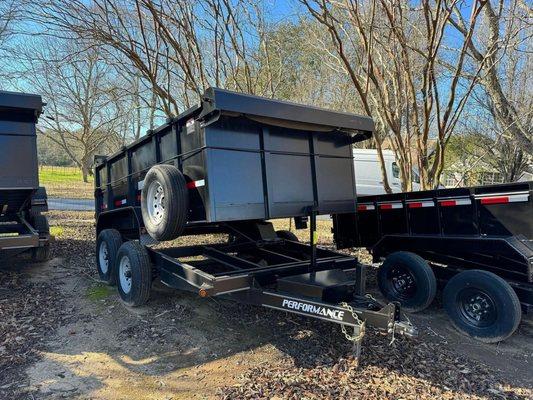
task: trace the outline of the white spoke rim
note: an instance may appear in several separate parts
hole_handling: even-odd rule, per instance
[[[131,265],[128,256],[123,256],[120,261],[119,266],[119,278],[121,287],[124,293],[128,294],[131,290],[132,283],[131,272]]]
[[[109,268],[109,252],[107,244],[105,241],[102,241],[99,247],[99,262],[101,271],[105,274],[108,272]]]
[[[164,218],[166,212],[164,203],[165,195],[163,187],[158,181],[154,181],[148,186],[147,199],[147,207],[148,215],[152,223],[156,225],[160,223]]]

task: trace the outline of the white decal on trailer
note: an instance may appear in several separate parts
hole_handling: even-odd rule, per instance
[[[344,311],[342,311],[312,304],[301,302],[294,300],[284,299],[282,303],[282,307],[289,309],[300,311],[325,317],[337,320],[342,322],[344,315]]]

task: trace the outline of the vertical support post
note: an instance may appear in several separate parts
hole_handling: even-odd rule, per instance
[[[126,150],[127,164],[127,169],[128,173],[127,178],[127,185],[128,189],[127,194],[127,203],[130,207],[136,203],[136,187],[134,187],[133,182],[133,176],[132,157],[132,153],[131,149]]]
[[[366,267],[360,263],[358,261],[358,263],[355,270],[356,279],[355,290],[355,294],[360,296],[364,296],[366,292]]]
[[[309,212],[310,220],[310,236],[311,254],[310,267],[309,267],[311,275],[311,279],[315,279],[316,269],[316,248],[318,237],[316,230],[316,220],[317,214],[316,207],[311,207]]]
[[[263,191],[263,195],[265,211],[265,219],[268,219],[270,216],[270,210],[268,184],[267,175],[266,170],[267,172],[265,146],[265,136],[269,136],[269,129],[266,127],[262,127],[260,133],[260,151],[261,165],[262,175]]]
[[[107,176],[107,180],[106,184],[107,188],[107,210],[112,210],[113,208],[113,196],[111,182],[111,165],[109,161],[106,162]]]
[[[172,129],[171,127],[172,133],[170,134],[174,135],[176,142],[177,166],[179,170],[183,173],[182,147],[181,138],[181,127],[179,126],[177,121],[173,121],[172,124]]]
[[[161,162],[161,158],[160,139],[160,135],[151,131],[152,136],[153,135],[152,139],[154,142],[154,144],[156,152],[156,162],[159,164]]]

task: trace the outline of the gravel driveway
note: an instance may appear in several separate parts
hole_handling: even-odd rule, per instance
[[[147,306],[131,310],[121,304],[114,290],[98,282],[94,261],[94,237],[93,214],[88,212],[51,212],[51,223],[58,237],[52,248],[53,260],[43,265],[20,261],[7,264],[0,272],[0,399],[126,399],[257,398],[300,399],[357,398],[424,399],[533,398],[533,381],[531,364],[533,360],[532,323],[526,320],[511,339],[497,346],[483,345],[458,335],[449,327],[443,314],[436,305],[426,312],[412,317],[421,334],[417,340],[398,338],[391,344],[389,338],[369,331],[364,341],[362,357],[359,364],[352,359],[350,345],[343,338],[337,326],[281,313],[242,305],[218,299],[203,299],[156,285]],[[216,239],[211,236],[183,239],[189,243]],[[322,245],[331,245],[330,238],[324,233]]]

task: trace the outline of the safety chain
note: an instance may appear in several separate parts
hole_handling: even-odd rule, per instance
[[[350,335],[347,330],[346,325],[342,324],[341,329],[347,340],[352,342],[355,344],[360,343],[364,336],[365,332],[366,321],[362,321],[354,310],[352,306],[345,302],[339,303],[342,307],[347,309],[352,315],[357,324],[359,329],[359,333],[355,336],[355,327],[354,330],[354,335]]]

